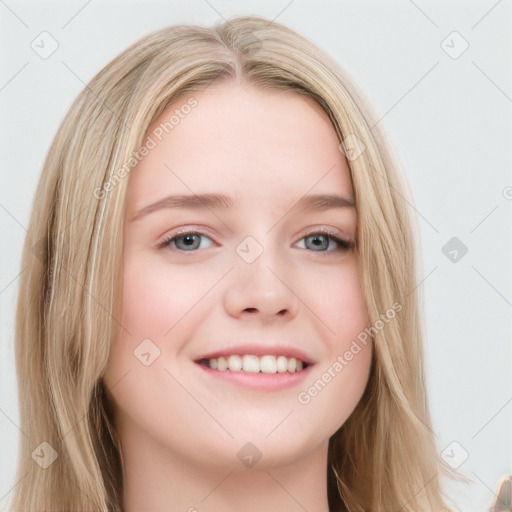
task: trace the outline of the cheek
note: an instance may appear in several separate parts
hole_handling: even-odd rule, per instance
[[[337,267],[328,267],[322,268],[306,281],[306,288],[303,293],[305,302],[319,320],[317,324],[325,334],[326,338],[330,340],[330,347],[334,345],[340,350],[356,336],[368,326],[369,321],[366,304],[359,276],[357,260],[352,256]]]
[[[122,378],[124,384],[117,387],[116,393],[125,388],[129,400],[136,402],[137,393],[152,386],[156,388],[163,386],[155,382],[157,372],[162,373],[167,365],[175,360],[181,350],[192,336],[198,324],[198,318],[205,315],[204,308],[208,307],[207,293],[218,280],[211,269],[204,271],[185,265],[178,271],[161,260],[157,261],[152,255],[142,257],[135,254],[125,254],[123,274],[122,316],[120,320],[121,327],[117,338],[112,345],[110,359],[105,381],[111,388]],[[131,389],[126,381],[141,382]],[[140,397],[141,403],[147,402],[147,395]],[[167,386],[169,378],[166,373],[163,379]],[[119,397],[122,402],[124,395]],[[129,373],[129,378],[123,378]]]
[[[369,325],[369,318],[355,258],[347,261],[334,272],[329,268],[315,275],[315,280],[308,283],[307,304],[318,317],[317,330],[322,332],[326,350],[326,357],[297,394],[297,401],[304,418],[321,417],[325,419],[325,428],[331,436],[348,418],[360,400],[369,379],[372,357],[372,339],[365,331]]]
[[[172,335],[172,331],[180,332],[187,328],[197,309],[201,309],[201,302],[222,275],[221,271],[204,266],[184,265],[176,272],[176,266],[165,264],[164,258],[126,256],[125,260],[123,300],[123,324],[134,339],[143,339],[152,336],[162,341]]]
[[[183,266],[178,273],[175,268],[151,257],[144,257],[127,254],[124,262],[123,283],[122,327],[112,346],[109,364],[104,381],[116,404],[116,420],[121,432],[129,425],[171,446],[178,446],[185,437],[189,428],[205,412],[190,397],[179,383],[183,380],[180,375],[175,381],[175,361],[180,355],[180,351],[192,337],[201,317],[205,317],[206,309],[210,306],[208,292],[219,278],[215,269],[198,270],[197,266]],[[180,421],[176,422],[176,411],[180,411]],[[167,427],[172,424],[173,430]]]

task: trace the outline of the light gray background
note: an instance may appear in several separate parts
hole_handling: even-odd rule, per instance
[[[415,197],[423,244],[423,286],[427,324],[427,373],[430,404],[440,451],[455,465],[464,460],[459,469],[473,481],[470,485],[449,487],[455,503],[466,512],[489,510],[499,478],[512,472],[512,325],[511,253],[510,248],[512,197],[512,1],[404,1],[385,2],[351,1],[259,1],[197,0],[174,2],[88,2],[26,2],[0,1],[1,73],[0,77],[1,143],[0,219],[1,227],[0,301],[1,315],[0,374],[0,510],[6,510],[14,482],[18,429],[13,349],[14,302],[18,292],[19,260],[35,187],[47,151],[62,117],[83,86],[110,60],[146,33],[176,22],[207,24],[238,14],[258,14],[279,21],[304,34],[335,57],[361,85],[378,111],[401,157]],[[49,32],[60,46],[48,59],[42,59],[30,46],[43,30]],[[468,253],[455,263],[443,254],[442,247],[455,235],[469,248]],[[456,30],[470,47],[457,58],[451,58],[465,43],[451,33]]]

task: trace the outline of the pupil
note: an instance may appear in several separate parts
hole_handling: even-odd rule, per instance
[[[198,235],[194,234],[191,234],[187,235],[183,235],[177,240],[181,240],[182,249],[183,248],[196,248],[198,239]],[[178,246],[181,242],[177,242]]]
[[[318,235],[320,236],[316,236],[312,237],[312,242],[315,247],[324,247],[327,239],[328,238],[322,235]]]

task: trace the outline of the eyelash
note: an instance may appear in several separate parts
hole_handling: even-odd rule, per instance
[[[333,241],[337,244],[337,248],[334,251],[349,251],[354,245],[354,243],[343,239],[326,229],[318,229],[320,230],[313,231],[303,236],[300,240],[315,235],[322,235]],[[207,235],[200,231],[194,229],[170,234],[163,240],[157,244],[158,249],[162,249],[169,248],[169,244],[177,238],[193,235],[197,235],[212,239]],[[198,249],[187,251],[175,248],[175,250],[185,253],[188,252],[197,252]],[[334,252],[331,250],[326,250],[322,251],[309,251],[312,252],[325,253]]]

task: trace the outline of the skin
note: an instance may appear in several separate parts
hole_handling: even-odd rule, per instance
[[[369,343],[307,404],[299,403],[297,393],[309,389],[369,324],[355,252],[326,239],[318,241],[318,229],[328,229],[350,242],[356,235],[356,214],[354,206],[313,211],[293,207],[304,194],[335,193],[351,199],[353,193],[346,159],[338,149],[339,142],[327,115],[312,99],[298,94],[230,82],[216,82],[204,90],[183,97],[164,111],[148,130],[148,134],[193,96],[198,103],[133,170],[129,178],[124,235],[122,331],[114,343],[105,382],[115,404],[115,420],[122,446],[124,481],[123,497],[125,510],[224,512],[274,510],[328,512],[326,474],[328,441],[350,415],[361,398],[369,377],[372,349]],[[258,341],[298,346],[316,361],[305,380],[290,389],[267,391],[251,390],[210,376],[193,361],[217,349]],[[171,194],[199,194],[208,192],[226,194],[237,200],[233,208],[205,209],[162,208],[132,220],[141,209]],[[180,228],[196,228],[204,234],[188,252],[182,237],[161,248],[157,245]],[[235,249],[249,235],[264,249],[256,260],[248,264]],[[260,452],[262,458],[249,468],[236,454],[249,442]],[[151,339],[146,360],[161,352],[149,365],[143,364],[134,354],[143,339]]]

